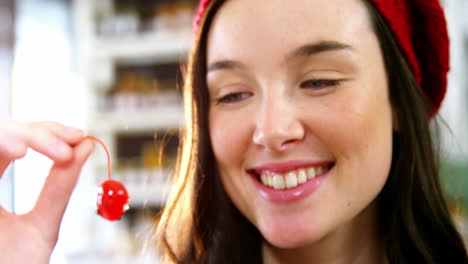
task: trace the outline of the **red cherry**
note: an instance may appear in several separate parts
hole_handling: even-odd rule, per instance
[[[112,180],[107,180],[102,183],[99,186],[97,202],[97,213],[104,218],[111,221],[119,220],[124,212],[128,210],[129,206],[128,205],[129,198],[128,193],[126,189],[123,184],[118,181]]]
[[[95,137],[91,136],[88,136],[84,139],[90,139],[95,141],[102,145],[105,150],[108,160],[108,175],[107,180],[100,184],[99,187],[97,201],[97,213],[104,218],[111,221],[119,220],[124,212],[129,209],[128,203],[129,199],[128,193],[126,189],[123,184],[118,181],[111,179],[111,170],[112,166],[111,157],[108,149],[102,141]]]

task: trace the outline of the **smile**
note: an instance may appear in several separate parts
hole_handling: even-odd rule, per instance
[[[277,190],[288,189],[294,188],[303,184],[310,180],[314,179],[315,177],[320,176],[326,173],[332,166],[320,166],[316,167],[302,168],[301,169],[290,171],[286,173],[277,173],[267,170],[263,170],[259,178],[261,183],[266,186],[273,188]]]
[[[297,201],[309,196],[316,191],[333,168],[334,168],[335,162],[324,162],[316,163],[297,161],[292,161],[281,163],[269,164],[247,170],[248,174],[251,176],[260,195],[271,202],[278,203],[288,203]]]

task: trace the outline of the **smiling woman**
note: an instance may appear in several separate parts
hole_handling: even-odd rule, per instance
[[[203,0],[194,23],[194,45],[185,71],[184,98],[186,123],[176,169],[172,193],[158,221],[154,236],[165,263],[269,263],[398,264],[402,263],[467,264],[468,260],[466,249],[449,213],[439,180],[437,147],[429,125],[437,121],[437,113],[445,96],[449,63],[448,37],[443,10],[437,0],[295,0],[286,2],[282,0]],[[26,185],[39,191],[37,200],[30,200],[32,208],[13,213],[0,206],[0,249],[0,263],[49,263],[59,235],[61,222],[80,173],[93,148],[84,131],[53,122],[22,122],[0,121],[0,176],[12,162],[21,158],[31,149],[46,157],[53,163],[43,185],[34,184],[36,171],[24,173]],[[23,87],[28,101],[45,104],[33,92],[45,93],[40,89],[30,89],[46,76],[42,70],[53,70],[57,76],[68,76],[56,67],[43,67],[49,58],[38,60],[42,67],[29,63],[15,63],[15,73],[28,72],[28,78],[19,78],[14,87]],[[77,102],[77,96],[70,96],[74,81],[57,86],[47,78],[47,85]],[[34,51],[42,43],[26,41],[25,51],[33,55],[22,58],[40,58],[47,53]],[[63,43],[47,37],[48,30],[39,30],[47,50]],[[99,211],[109,218],[118,218],[126,206],[123,200],[119,212]],[[69,115],[56,106],[53,112]],[[61,55],[60,50],[53,49],[53,55]],[[35,114],[44,107],[35,107]]]
[[[255,14],[266,23],[257,24],[249,22],[250,15],[239,2],[232,1],[225,4],[216,17],[208,37],[207,65],[227,57],[234,58],[244,65],[244,70],[229,71],[217,80],[213,71],[206,76],[210,98],[218,99],[218,94],[247,94],[240,100],[232,100],[228,103],[211,104],[209,112],[209,133],[221,180],[228,195],[240,212],[257,228],[270,245],[265,247],[265,253],[279,254],[278,249],[291,248],[303,248],[326,237],[329,241],[342,239],[343,235],[335,231],[339,226],[341,230],[358,230],[363,221],[369,224],[376,207],[370,205],[382,188],[389,173],[391,156],[392,116],[385,81],[385,73],[376,36],[372,32],[364,8],[350,1],[341,11],[356,14],[351,23],[344,23],[349,15],[345,13],[329,23],[330,29],[322,28],[315,30],[308,28],[336,12],[333,5],[312,16],[303,17],[296,15],[305,3],[299,2],[291,3],[291,11],[278,23],[273,15],[281,5],[272,4]],[[308,180],[300,185],[294,184],[301,169],[306,172]],[[266,185],[257,180],[260,174],[272,183]],[[246,172],[254,170],[253,177],[247,177]],[[313,252],[308,249],[301,252],[305,255]],[[274,34],[270,28],[272,24],[276,28]],[[369,238],[375,238],[373,232],[369,232]],[[231,85],[231,79],[235,79],[237,84]],[[251,46],[264,47],[262,51]],[[288,33],[292,35],[287,39],[283,39]],[[256,36],[255,45],[250,41]],[[296,23],[299,18],[305,23]],[[233,146],[232,142],[243,142]],[[320,10],[312,6],[310,10]]]
[[[445,93],[448,67],[448,42],[443,13],[438,1],[381,1],[315,0],[279,1],[226,1],[202,1],[195,23],[196,39],[188,66],[184,93],[187,110],[184,144],[181,150],[175,189],[160,219],[157,238],[166,262],[174,263],[468,263],[468,258],[463,243],[449,215],[440,187],[429,121],[437,112]]]

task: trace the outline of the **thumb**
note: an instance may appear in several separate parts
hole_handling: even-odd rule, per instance
[[[39,228],[44,231],[49,230],[51,226],[55,227],[50,235],[51,235],[54,240],[58,234],[58,230],[71,195],[78,179],[81,169],[93,150],[93,144],[89,140],[85,140],[73,148],[73,155],[71,160],[66,163],[55,163],[52,167],[42,190],[34,207],[30,214],[34,219]]]

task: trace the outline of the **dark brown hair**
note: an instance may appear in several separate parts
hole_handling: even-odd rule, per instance
[[[466,252],[461,237],[457,232],[448,211],[440,185],[438,171],[432,138],[429,127],[429,102],[417,83],[385,22],[371,4],[366,2],[375,32],[378,37],[385,63],[391,102],[396,115],[399,129],[394,135],[392,168],[388,179],[379,197],[379,216],[380,230],[390,263],[468,263]],[[247,220],[240,213],[230,200],[224,190],[218,174],[208,132],[209,97],[206,85],[206,48],[208,31],[214,16],[224,0],[213,0],[204,15],[185,71],[184,96],[186,111],[186,126],[183,132],[182,143],[174,179],[174,189],[161,216],[156,232],[156,239],[165,262],[173,263],[262,263],[261,249],[262,237],[258,230]]]
[[[396,114],[399,130],[393,137],[393,157],[390,175],[379,197],[379,220],[382,237],[384,238],[389,263],[468,263],[467,253],[461,237],[457,231],[448,210],[441,187],[438,166],[438,141],[430,132],[429,123],[432,106],[426,95],[417,83],[391,32],[378,11],[369,3],[365,1],[369,11],[374,31],[378,37],[386,68],[391,103]],[[438,123],[437,118],[433,122]]]

